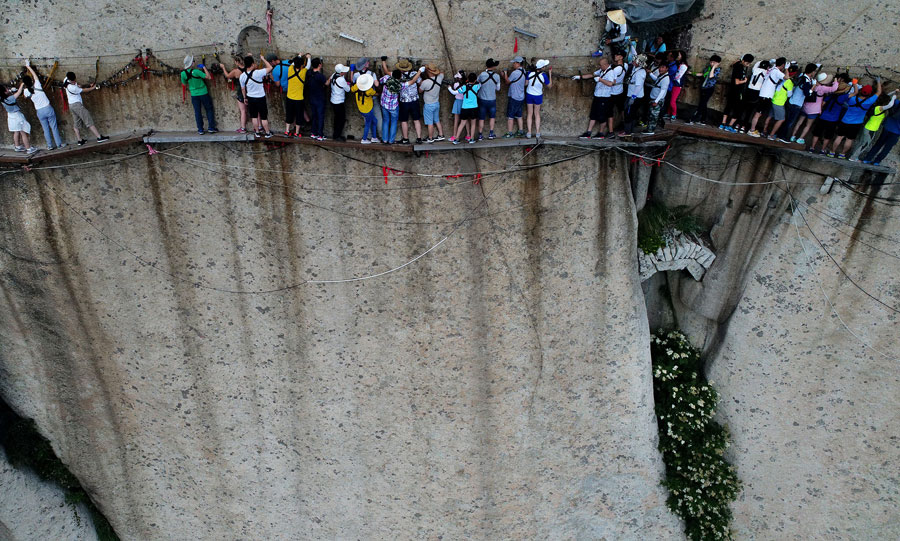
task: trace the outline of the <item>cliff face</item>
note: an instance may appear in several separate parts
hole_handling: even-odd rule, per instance
[[[187,538],[202,530],[211,538],[276,537],[301,530],[313,537],[548,537],[668,538],[680,535],[678,522],[665,510],[652,409],[647,326],[635,271],[634,216],[624,158],[597,152],[543,169],[485,177],[477,187],[467,179],[391,177],[386,187],[379,168],[329,154],[324,150],[295,148],[255,154],[213,145],[172,151],[200,163],[167,156],[142,157],[98,169],[74,169],[8,177],[2,185],[4,247],[2,291],[2,393],[19,412],[34,418],[122,535],[129,539]],[[399,169],[456,172],[455,157],[383,158]],[[437,249],[400,271],[373,279],[339,284],[303,284],[307,280],[341,279],[376,274],[406,263],[448,235],[469,216]],[[523,156],[499,151],[478,154],[483,170],[498,170]],[[541,150],[523,158],[525,164],[564,158],[581,150]],[[299,174],[267,173],[259,169],[292,170]]]

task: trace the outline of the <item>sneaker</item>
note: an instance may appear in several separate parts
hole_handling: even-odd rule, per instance
[[[399,141],[400,144],[409,144],[409,139],[405,138],[404,138]]]
[[[39,149],[35,147],[31,146],[23,151],[27,154],[30,154],[38,152]]]
[[[513,138],[514,136],[515,135],[511,132],[506,132],[502,137],[507,139],[509,138]]]
[[[867,164],[871,164],[871,161],[867,160],[861,160],[862,163]]]
[[[422,144],[422,139],[418,137],[417,136],[416,143],[417,144]]]
[[[880,166],[880,162],[874,162],[870,165],[876,166]]]
[[[725,128],[724,124],[720,124],[718,127],[718,129],[722,130],[726,130],[726,126]]]
[[[482,141],[484,138],[482,133],[479,133],[477,139],[477,141]]]
[[[516,137],[525,137],[527,132],[526,132],[523,130],[517,130],[516,135]]]
[[[68,144],[67,143],[63,143],[56,147],[57,149],[61,149],[68,146]]]
[[[371,144],[371,141],[368,139],[362,139],[360,142],[360,144],[362,144],[366,145]]]
[[[747,132],[746,128],[742,127],[741,127],[737,129],[737,132],[742,134],[746,134]]]
[[[845,154],[841,153],[842,154],[837,154],[836,157],[840,159],[845,159],[847,158]]]
[[[489,134],[488,139],[494,139],[496,138],[495,133],[493,130],[490,130]]]
[[[52,146],[48,146],[47,149],[49,151],[55,150],[57,147]]]
[[[86,144],[87,141],[83,139],[77,142],[78,146],[82,146]]]
[[[788,144],[791,143],[787,140],[781,138],[777,138],[777,141],[784,144]]]
[[[302,135],[299,131],[293,134],[296,138],[300,139],[301,137],[302,139]]]
[[[807,152],[815,154],[817,154],[820,152],[818,151],[812,147],[811,147],[807,149]]]
[[[434,141],[438,142],[440,141],[444,141],[445,139],[445,137],[441,135],[439,135],[434,138]]]
[[[270,138],[274,135],[270,132],[266,132],[264,135],[265,138]]]
[[[320,141],[325,141],[329,139],[326,136],[320,135],[319,138]]]
[[[449,140],[452,144],[456,145],[460,143],[460,141],[454,137],[449,138]]]
[[[797,140],[796,136],[793,136],[793,134],[790,138],[790,142],[792,143],[796,141]]]
[[[851,157],[847,159],[851,162],[859,162],[859,159],[854,157]]]
[[[736,129],[730,126],[725,126],[727,127],[721,128],[725,131],[731,133],[736,133],[737,131]]]
[[[101,134],[100,137],[97,138],[97,142],[100,143],[107,141],[110,139],[109,137]]]
[[[770,141],[775,141],[776,139],[777,138],[773,135],[770,135],[766,138]]]
[[[255,131],[254,133],[254,137],[257,138],[261,138],[263,134],[261,132]]]
[[[591,133],[590,131],[586,131],[580,135],[579,138],[582,139],[590,139],[592,138]]]
[[[603,132],[599,132],[593,136],[593,139],[605,139],[607,136],[607,134]]]
[[[535,138],[537,139],[541,139],[542,135],[539,133],[535,133]]]
[[[645,131],[641,133],[643,134],[641,135],[655,135],[655,131]]]
[[[795,142],[798,144],[803,145],[805,144],[805,139],[801,138],[798,139],[797,138]]]
[[[198,130],[198,135],[204,135],[205,133],[206,132],[202,130]]]
[[[677,119],[676,115],[671,115],[670,120],[674,121],[677,120]]]
[[[687,123],[687,125],[693,125],[696,123],[692,120],[689,120]]]
[[[529,139],[531,138],[531,134],[530,132],[526,132],[525,137],[525,138]]]
[[[747,135],[755,138],[759,138],[762,136],[761,135],[758,130],[755,130],[748,132]]]
[[[835,157],[835,153],[831,152],[824,153],[823,151],[823,153],[827,155],[828,157],[833,158]]]
[[[23,146],[15,146],[14,149],[17,152],[23,152],[25,151],[25,147]],[[79,144],[84,144],[80,142]]]
[[[238,133],[242,133],[240,134],[247,133],[247,130],[244,128],[242,127],[235,130]]]
[[[471,138],[467,137],[467,141],[469,144],[473,144],[476,143],[476,139]]]
[[[432,138],[427,138],[425,141],[426,144],[432,144],[434,141],[434,139]]]
[[[292,133],[291,132],[286,130],[284,133],[284,137],[288,137],[288,138],[292,137]]]
[[[209,132],[207,133],[213,134],[218,133],[219,130],[216,128],[211,128],[207,130]]]

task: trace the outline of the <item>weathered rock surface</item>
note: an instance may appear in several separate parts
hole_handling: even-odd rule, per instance
[[[71,541],[92,541],[97,539],[92,520],[84,505],[74,507],[66,503],[64,492],[54,485],[42,481],[32,471],[17,469],[8,462],[5,454],[0,447],[0,538],[4,541],[29,541],[48,540]]]
[[[126,540],[186,538],[201,530],[211,538],[275,538],[301,531],[309,538],[678,538],[680,523],[665,509],[653,415],[647,328],[636,267],[635,220],[624,156],[606,152],[527,172],[487,176],[479,186],[467,180],[392,176],[385,186],[379,168],[348,160],[327,160],[325,150],[297,147],[250,155],[211,145],[174,151],[212,165],[162,155],[134,159],[103,168],[9,176],[0,187],[3,244],[17,250],[2,260],[0,389],[7,401],[38,424]],[[460,169],[452,156],[421,159],[380,156],[398,169],[454,173]],[[375,274],[400,266],[442,240],[466,216],[473,216],[435,250],[399,272],[355,283],[305,284],[307,280],[343,279]],[[493,170],[523,158],[498,151],[478,154]],[[523,163],[550,161],[582,151],[547,149],[529,155]],[[292,169],[298,174],[255,173],[237,167]]]

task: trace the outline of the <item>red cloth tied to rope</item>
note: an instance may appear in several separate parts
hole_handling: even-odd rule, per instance
[[[268,39],[268,44],[271,45],[272,41],[272,10],[268,9],[266,13],[266,20]]]
[[[384,179],[385,184],[389,184],[388,183],[389,172],[397,176],[400,176],[404,174],[404,171],[395,169],[385,166],[382,167]]]
[[[60,89],[61,101],[62,101],[63,109],[64,112],[68,112],[69,108],[68,105],[68,101],[64,89]]]

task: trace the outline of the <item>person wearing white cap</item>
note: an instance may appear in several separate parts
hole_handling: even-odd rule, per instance
[[[527,129],[526,138],[531,138],[533,121],[535,129],[535,136],[539,139],[541,135],[540,130],[541,119],[540,112],[542,102],[544,87],[550,88],[552,85],[552,67],[548,68],[547,72],[544,72],[544,68],[548,66],[550,62],[546,59],[541,59],[536,62],[534,70],[528,72],[526,76],[526,91],[525,98],[527,110],[526,117]]]
[[[338,63],[335,67],[335,71],[326,83],[330,87],[331,91],[330,102],[333,114],[333,139],[341,141],[347,140],[343,136],[343,129],[346,122],[345,95],[350,91],[350,86],[346,78],[351,68]]]
[[[509,72],[504,71],[503,74],[504,81],[508,86],[507,114],[508,120],[508,128],[507,133],[502,137],[506,138],[519,137],[524,136],[523,123],[523,112],[525,104],[525,94],[526,72],[522,66],[524,59],[522,56],[516,56],[511,62],[513,65],[513,70]],[[513,133],[513,126],[514,118],[518,124],[518,130]]]
[[[187,55],[184,59],[184,69],[181,74],[181,81],[189,90],[194,111],[197,129],[199,134],[204,134],[203,118],[201,109],[205,109],[210,133],[216,133],[217,130],[213,106],[206,81],[213,79],[205,65],[201,64],[194,68],[194,59],[192,55]]]
[[[378,85],[378,81],[374,77],[372,72],[367,72],[359,75],[351,89],[355,96],[358,109],[364,119],[364,129],[361,144],[369,144],[377,139],[377,119],[374,113],[374,107],[376,92],[373,87]]]

